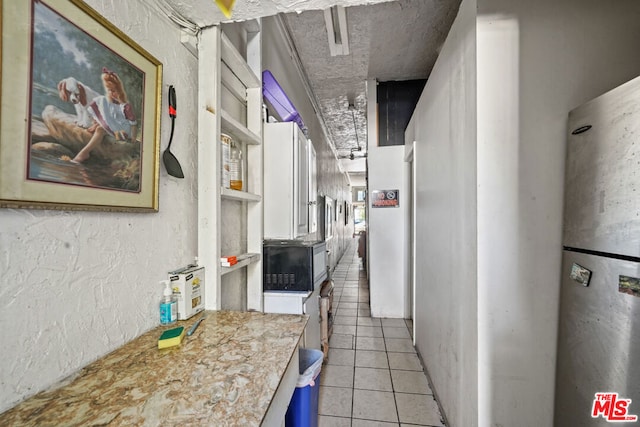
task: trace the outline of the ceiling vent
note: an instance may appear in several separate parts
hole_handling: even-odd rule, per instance
[[[349,55],[349,46],[346,13],[345,8],[341,6],[335,6],[324,10],[324,17],[327,30],[329,47],[331,56],[345,55]]]

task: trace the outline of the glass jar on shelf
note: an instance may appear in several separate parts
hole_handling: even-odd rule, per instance
[[[230,153],[231,149],[232,139],[229,135],[222,133],[220,137],[221,142],[222,146],[222,166],[221,170],[222,174],[221,178],[222,182],[222,187],[227,189],[230,188]]]
[[[230,153],[229,168],[230,188],[234,190],[243,191],[243,184],[242,161],[242,151],[238,143],[231,141]]]

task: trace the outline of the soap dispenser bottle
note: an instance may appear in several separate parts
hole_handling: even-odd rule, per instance
[[[160,282],[164,285],[163,297],[160,302],[160,324],[165,325],[175,323],[177,319],[177,299],[172,290],[169,280],[164,280]]]

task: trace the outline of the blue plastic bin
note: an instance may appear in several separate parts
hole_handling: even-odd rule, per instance
[[[318,427],[319,382],[319,376],[321,369],[324,355],[322,351],[314,349],[300,349],[299,358],[299,375],[297,384],[285,417],[285,427]]]

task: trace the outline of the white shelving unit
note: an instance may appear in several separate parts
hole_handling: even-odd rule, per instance
[[[198,179],[198,247],[199,259],[206,270],[206,282],[205,305],[207,309],[221,310],[226,279],[239,270],[246,268],[240,284],[246,297],[243,309],[262,311],[262,242],[263,238],[262,219],[263,204],[262,121],[262,93],[261,74],[260,31],[259,21],[252,21],[246,25],[246,43],[247,59],[242,55],[218,27],[207,28],[201,31],[198,44],[199,70]],[[220,133],[229,134],[242,149],[245,173],[243,191],[222,188]],[[224,242],[236,240],[243,253],[221,253]],[[223,256],[237,255],[238,263],[231,267],[221,267],[219,258]],[[229,226],[223,224],[227,217],[225,209],[241,212],[238,219]]]
[[[237,264],[230,267],[221,267],[221,276],[232,272],[249,265],[255,263],[259,261],[261,256],[260,254],[250,253],[246,253],[248,254],[243,254],[239,256]]]

